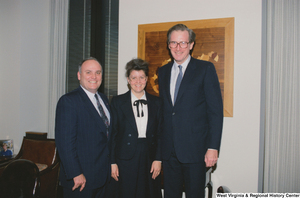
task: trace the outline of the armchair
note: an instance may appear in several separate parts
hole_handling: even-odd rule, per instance
[[[56,148],[55,141],[54,139],[32,139],[24,136],[21,148],[19,152],[15,158],[6,163],[0,165],[0,176],[7,164],[15,160],[20,159],[24,159],[29,160],[35,163],[39,169],[40,183],[40,197],[47,198],[52,198],[56,197],[57,190],[58,186],[59,164],[59,159]]]
[[[19,197],[34,198],[38,198],[39,196],[40,189],[39,176],[39,172],[38,168],[35,163],[31,161],[23,159],[16,159],[18,160],[14,160],[6,166],[6,167],[3,171],[3,173],[0,178],[0,187],[1,197]]]

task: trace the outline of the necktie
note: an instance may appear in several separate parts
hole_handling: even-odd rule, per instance
[[[95,99],[96,97],[97,104],[100,114],[100,116],[105,124],[107,129],[107,136],[108,134],[109,121],[105,113],[101,104],[100,103],[99,98],[98,100],[98,96],[99,95],[95,94]]]
[[[146,105],[147,105],[147,101],[142,99],[140,100],[136,100],[133,105],[137,107],[137,117],[140,117],[139,110],[139,105],[140,103]],[[143,110],[142,108],[141,116],[143,117],[144,115]]]
[[[181,65],[177,66],[179,67],[179,73],[176,81],[174,95],[174,105],[177,97],[178,92],[182,79],[183,75],[182,71],[182,67]]]

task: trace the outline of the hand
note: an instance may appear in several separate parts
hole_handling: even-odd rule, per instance
[[[218,158],[218,150],[210,149],[208,149],[206,153],[205,158],[206,167],[210,167],[214,166],[217,162]]]
[[[156,179],[156,177],[160,174],[161,168],[161,162],[159,161],[153,161],[151,168],[150,173],[152,173],[152,179]]]
[[[113,177],[117,182],[118,180],[119,174],[118,165],[116,164],[112,164],[111,167],[111,177]]]
[[[84,175],[82,174],[80,174],[80,175],[73,178],[74,184],[73,189],[72,187],[73,192],[74,190],[81,186],[80,190],[81,192],[84,188],[86,183],[86,179]]]

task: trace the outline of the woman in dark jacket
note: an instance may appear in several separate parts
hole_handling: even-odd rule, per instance
[[[148,79],[148,63],[140,59],[133,59],[126,64],[126,75],[130,90],[124,94],[114,97],[111,102],[112,122],[112,150],[111,154],[112,166],[111,164],[112,171],[111,175],[118,184],[118,197],[139,198],[157,198],[161,197],[160,177],[161,165],[161,153],[160,136],[162,125],[161,99],[148,93],[144,89]]]

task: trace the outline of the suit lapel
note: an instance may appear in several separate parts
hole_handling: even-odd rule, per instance
[[[92,116],[96,121],[96,123],[101,123],[100,125],[106,129],[105,123],[103,121],[95,107],[87,95],[81,87],[79,89],[79,93],[83,101],[83,104],[85,108]],[[101,130],[103,133],[107,131],[105,130]]]
[[[124,116],[131,125],[136,132],[138,133],[137,128],[137,127],[133,111],[132,107],[131,98],[131,93],[132,92],[128,91],[125,96],[126,98],[121,106],[121,109],[123,113],[124,114],[127,116]]]
[[[156,110],[154,103],[154,101],[152,101],[148,93],[146,91],[146,96],[148,104],[147,103],[148,111],[148,119],[147,123],[146,138],[148,135],[148,133],[150,133],[151,126],[153,126],[153,122],[155,118],[155,108]]]
[[[172,101],[170,93],[170,86],[171,74],[171,70],[173,65],[173,61],[171,61],[171,62],[164,66],[165,68],[166,66],[166,77],[165,75],[163,86],[165,86],[165,89],[163,90],[167,90],[167,99],[169,103],[173,106],[172,103]]]
[[[85,107],[90,113],[94,117],[98,119],[102,119],[101,118],[99,114],[95,108],[95,107],[87,95],[81,87],[79,89],[79,93],[83,101],[83,103]]]

